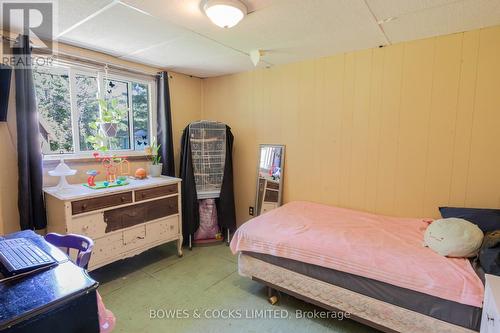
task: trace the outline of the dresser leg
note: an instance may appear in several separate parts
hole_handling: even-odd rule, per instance
[[[177,241],[177,245],[178,257],[182,257],[183,256],[182,247],[183,240],[182,235]]]

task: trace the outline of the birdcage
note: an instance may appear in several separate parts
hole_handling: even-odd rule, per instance
[[[199,199],[219,198],[224,174],[226,154],[226,125],[215,121],[200,121],[189,124],[189,130],[192,158],[193,170],[198,200]]]

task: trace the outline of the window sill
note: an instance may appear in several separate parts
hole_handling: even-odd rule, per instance
[[[70,154],[52,154],[43,156],[43,167],[51,166],[55,166],[63,159],[71,164],[90,163],[97,162],[93,155],[93,151],[88,153]],[[113,151],[109,156],[121,156],[125,157],[126,155],[128,161],[137,160],[146,160],[150,159],[151,155],[147,154],[143,151],[132,151]],[[105,154],[108,155],[108,153]]]

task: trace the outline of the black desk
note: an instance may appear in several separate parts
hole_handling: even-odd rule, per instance
[[[22,237],[29,238],[45,251],[50,254],[58,261],[58,265],[49,269],[8,281],[0,282],[0,332],[33,333],[56,333],[60,332],[69,333],[99,333],[99,327],[96,294],[98,283],[89,277],[86,271],[73,264],[62,251],[48,243],[41,237],[30,231],[23,231],[5,236],[5,238],[15,238]]]

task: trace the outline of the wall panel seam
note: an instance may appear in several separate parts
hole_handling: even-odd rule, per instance
[[[475,74],[474,90],[473,99],[471,120],[470,131],[470,137],[468,155],[467,163],[466,182],[465,192],[464,205],[467,205],[469,194],[470,167],[471,163],[472,150],[473,136],[474,122],[476,114],[476,101],[478,85],[479,69],[479,62],[480,58],[482,34],[484,30],[480,30],[478,43],[476,55]]]

